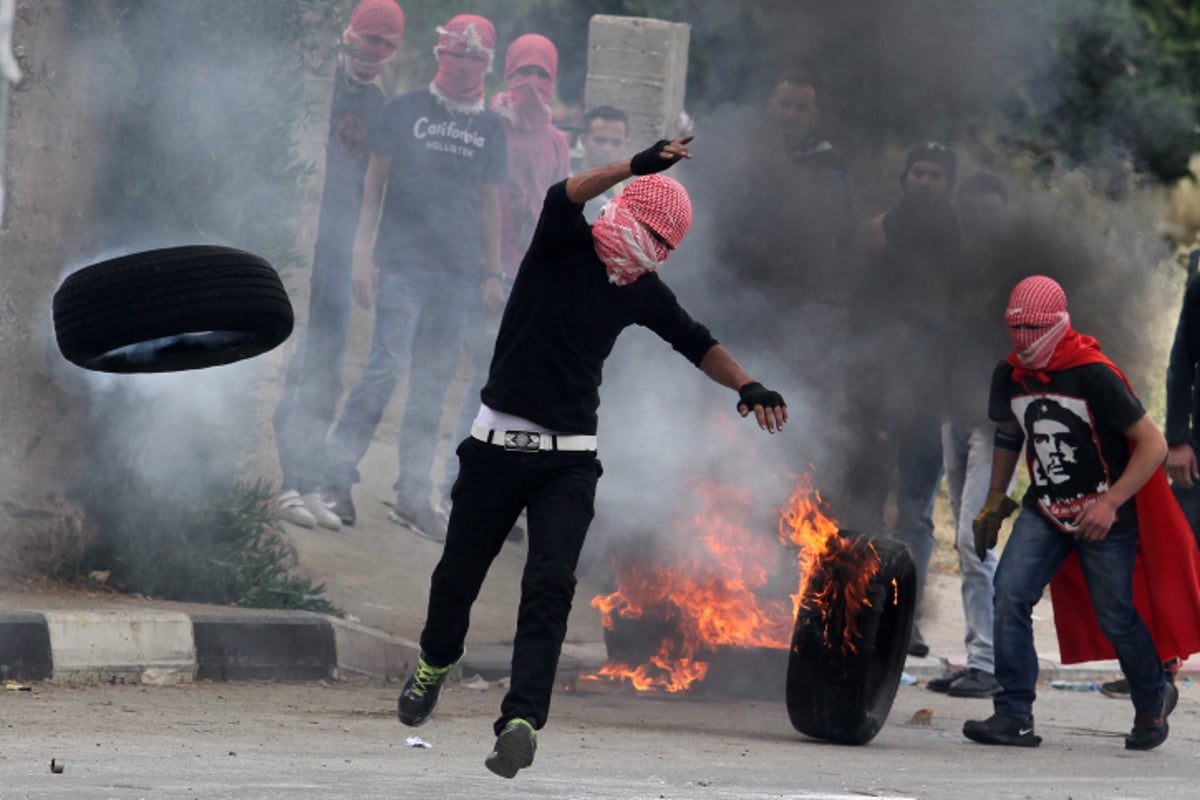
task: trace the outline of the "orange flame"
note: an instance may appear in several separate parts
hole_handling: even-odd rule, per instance
[[[759,527],[746,527],[760,503],[752,490],[708,481],[696,485],[702,508],[682,526],[693,533],[688,551],[678,554],[672,567],[633,562],[618,570],[616,592],[594,598],[590,604],[601,612],[603,624],[612,631],[617,619],[661,621],[672,629],[646,663],[634,667],[614,661],[582,679],[624,681],[639,691],[683,692],[706,677],[709,657],[717,647],[788,648],[796,615],[802,607],[820,608],[827,641],[840,638],[843,648],[852,647],[857,634],[853,616],[866,599],[866,591],[879,562],[871,546],[851,545],[839,536],[836,521],[822,513],[823,503],[805,475],[780,513],[778,541],[763,535]],[[797,549],[798,590],[790,603],[758,597],[787,551]],[[845,560],[834,576],[825,564]],[[828,629],[836,622],[838,631]]]
[[[854,652],[859,633],[856,623],[858,610],[865,605],[871,605],[868,597],[871,581],[880,567],[880,558],[872,545],[863,538],[845,538],[841,536],[836,521],[822,513],[825,503],[811,485],[811,474],[802,477],[780,519],[780,539],[800,547],[798,556],[800,579],[798,592],[792,598],[796,614],[802,609],[813,609],[819,614],[827,643],[831,645],[840,640],[843,652]]]

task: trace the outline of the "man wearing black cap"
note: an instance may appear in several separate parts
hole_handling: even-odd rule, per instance
[[[895,454],[896,537],[908,545],[918,569],[918,598],[923,592],[934,543],[932,513],[934,498],[942,473],[940,377],[950,374],[949,365],[941,363],[949,331],[949,319],[941,317],[931,303],[961,260],[961,234],[952,203],[957,163],[954,151],[939,142],[925,142],[909,151],[900,179],[903,196],[897,207],[862,224],[856,241],[869,281],[888,286],[887,296],[873,324],[878,338],[873,369],[867,371],[875,385],[860,387],[854,395],[875,406],[862,411],[877,419],[881,440],[887,444],[888,460],[879,459],[878,448],[872,446],[859,497],[876,489],[869,511],[881,509],[890,485],[890,452]],[[908,652],[916,656],[928,655],[928,647],[915,624]]]

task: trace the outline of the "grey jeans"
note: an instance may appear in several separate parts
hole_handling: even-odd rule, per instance
[[[948,494],[954,522],[956,551],[962,576],[961,593],[965,624],[966,667],[994,673],[993,626],[993,581],[998,559],[998,547],[990,551],[982,562],[975,553],[972,524],[975,517],[983,507],[989,490],[992,469],[994,426],[990,424],[968,429],[947,421],[942,427],[943,455]]]

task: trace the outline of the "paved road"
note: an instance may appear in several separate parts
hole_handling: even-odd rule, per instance
[[[1121,738],[1133,714],[1127,703],[1090,693],[1045,689],[1038,708],[1038,731],[1047,740],[1036,750],[982,747],[963,740],[959,733],[964,718],[991,713],[987,701],[955,700],[915,687],[902,687],[889,722],[873,742],[859,749],[811,741],[791,730],[783,704],[559,693],[551,726],[542,733],[536,764],[510,783],[492,775],[481,764],[491,744],[491,721],[502,694],[498,687],[480,691],[452,686],[434,718],[422,729],[404,729],[394,718],[395,685],[196,684],[169,688],[133,686],[65,687],[38,685],[33,692],[0,692],[0,798],[236,798],[247,800],[274,798],[581,798],[743,800],[816,800],[820,798],[1039,799],[1194,798],[1200,757],[1200,687],[1185,687],[1168,743],[1151,753],[1125,753]],[[430,750],[406,747],[405,738],[415,732],[434,746]],[[915,711],[933,709],[930,725],[908,725]],[[52,757],[66,766],[62,775],[49,771]]]

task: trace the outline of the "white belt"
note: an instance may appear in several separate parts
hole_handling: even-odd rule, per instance
[[[598,439],[596,435],[560,435],[551,433],[519,430],[511,431],[489,429],[476,425],[472,425],[470,436],[485,443],[503,447],[507,450],[526,452],[549,451],[597,451]]]

